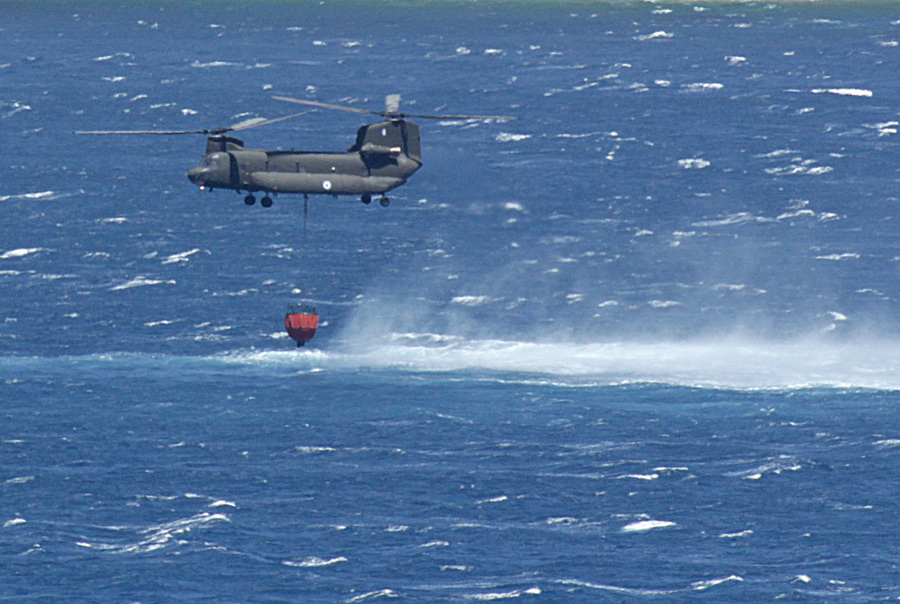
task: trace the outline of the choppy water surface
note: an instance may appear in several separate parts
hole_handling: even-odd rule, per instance
[[[14,3],[0,10],[0,419],[0,594],[10,600],[185,601],[469,601],[513,599],[556,601],[824,599],[855,601],[895,598],[897,402],[897,83],[900,11],[890,3],[296,4]],[[212,128],[291,112],[273,93],[375,110],[396,91],[410,113],[515,114],[520,120],[422,121],[424,167],[381,208],[349,199],[313,198],[304,236],[302,200],[281,195],[272,208],[246,207],[234,192],[200,192],[185,177],[202,156],[204,137],[82,137],[75,130]],[[362,116],[318,111],[292,121],[240,133],[248,147],[341,151],[351,144]],[[296,350],[281,329],[284,308],[300,297],[317,304],[323,325],[307,349]]]

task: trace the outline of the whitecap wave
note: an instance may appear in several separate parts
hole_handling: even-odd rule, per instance
[[[591,589],[633,596],[655,596],[670,595],[676,592],[673,590],[666,590],[639,588],[634,588],[594,583],[573,579],[559,580],[558,584]]]
[[[800,465],[796,459],[790,456],[783,455],[778,457],[765,460],[765,462],[749,469],[740,471],[727,473],[726,475],[741,478],[747,480],[760,480],[765,476],[770,474],[779,475],[785,472],[794,472],[802,469],[802,465]]]
[[[638,41],[643,41],[665,39],[670,39],[674,37],[674,34],[664,31],[660,30],[652,33],[635,36],[634,39]]]
[[[0,202],[12,200],[29,200],[54,199],[60,195],[52,191],[42,191],[44,192],[28,193],[5,195],[0,195]]]
[[[44,251],[47,251],[46,248],[37,247],[35,248],[22,248],[12,249],[0,254],[0,259],[9,259],[20,258]]]
[[[689,92],[707,92],[720,90],[724,88],[723,84],[715,82],[701,82],[697,83],[685,84],[681,88]]]
[[[399,598],[398,594],[390,589],[384,589],[380,590],[374,591],[358,595],[345,600],[345,602],[352,604],[352,603],[363,602],[378,598]]]
[[[704,590],[729,582],[734,581],[743,582],[743,578],[736,575],[730,575],[728,577],[699,581],[692,584],[692,589],[700,591]]]
[[[684,169],[702,169],[710,166],[712,162],[699,158],[689,158],[677,160],[677,165]]]
[[[842,96],[867,97],[873,97],[873,92],[867,89],[845,88],[830,88],[828,89],[814,89],[811,91],[815,94],[824,94],[824,93]]]
[[[27,521],[23,518],[17,517],[12,519],[8,520],[3,523],[3,528],[8,528],[22,524],[25,524]]]
[[[491,601],[518,598],[524,595],[538,595],[542,594],[542,590],[538,586],[524,589],[501,592],[491,592],[479,594],[473,594],[464,597],[468,599],[476,601]]]
[[[646,532],[651,530],[671,527],[676,525],[675,523],[670,521],[654,520],[643,520],[628,524],[622,528],[622,532],[627,533]]]
[[[163,284],[168,284],[172,285],[176,284],[176,280],[171,280],[153,279],[142,276],[138,276],[131,280],[121,284],[114,286],[109,289],[112,291],[119,291],[139,287]]]
[[[194,249],[187,251],[171,255],[162,261],[162,264],[169,264],[187,262],[189,261],[190,257],[203,251],[198,248],[194,248]]]
[[[131,554],[152,552],[174,544],[182,545],[186,544],[184,537],[192,531],[216,522],[231,522],[225,514],[203,512],[193,516],[157,525],[152,525],[138,531],[141,536],[137,542],[131,543],[111,543],[82,541],[76,544],[81,547],[117,554]],[[115,527],[115,532],[121,532],[120,527]]]
[[[283,565],[300,568],[321,568],[348,561],[347,557],[341,556],[328,559],[312,556],[299,561],[287,560],[283,562]]]
[[[196,68],[204,68],[225,67],[240,66],[240,64],[232,62],[224,61],[218,61],[202,62],[195,60],[191,65],[191,67]]]
[[[533,137],[529,134],[524,134],[510,133],[502,132],[495,137],[496,142],[519,142]]]

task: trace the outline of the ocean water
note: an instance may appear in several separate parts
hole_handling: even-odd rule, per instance
[[[900,341],[898,160],[900,7],[891,2],[326,2],[4,2],[0,14],[0,600],[123,602],[433,602],[808,601],[866,602],[899,599]],[[284,95],[377,110],[392,92],[410,113],[517,115],[518,120],[421,120],[424,165],[384,208],[349,198],[313,197],[305,225],[302,198],[280,195],[272,208],[247,207],[235,192],[200,192],[185,177],[202,156],[204,137],[87,137],[76,130],[213,128],[296,110],[269,97]],[[342,151],[366,118],[324,110],[240,134],[248,147]],[[299,350],[283,331],[284,310],[297,299],[317,304],[322,324],[315,339]]]

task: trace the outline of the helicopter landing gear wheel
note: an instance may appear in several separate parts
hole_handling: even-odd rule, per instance
[[[361,201],[363,204],[368,205],[371,203],[372,199],[371,195],[368,193],[366,193],[361,196]]]
[[[271,197],[267,195],[261,199],[261,206],[265,208],[269,208],[273,205],[273,201]]]
[[[390,199],[386,196],[382,196],[380,199],[380,205],[383,207],[388,207],[390,203]]]
[[[248,194],[244,199],[244,203],[249,206],[250,206],[254,205],[256,201],[255,197],[252,194]]]

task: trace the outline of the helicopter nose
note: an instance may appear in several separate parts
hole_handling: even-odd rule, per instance
[[[203,168],[197,167],[192,169],[188,173],[188,177],[191,182],[197,185],[201,185],[205,183],[208,170]]]

